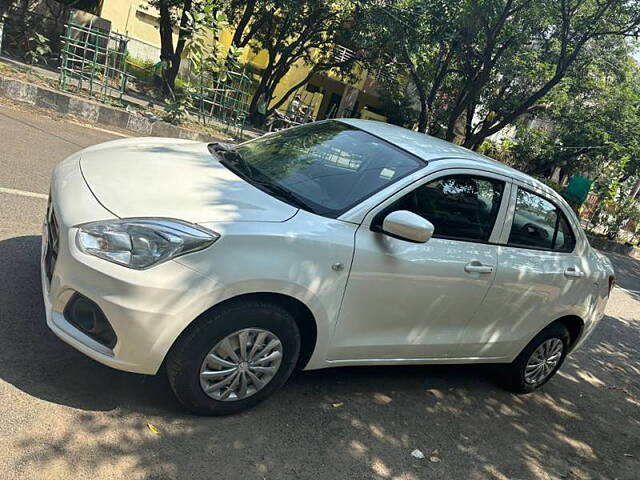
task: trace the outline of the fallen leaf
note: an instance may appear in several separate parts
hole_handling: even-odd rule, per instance
[[[633,457],[633,455],[631,454],[625,453],[624,456],[627,457]]]
[[[423,452],[417,449],[416,449],[411,452],[411,454],[412,456],[419,459],[423,459],[424,457],[424,456]]]
[[[147,426],[148,428],[153,434],[160,435],[160,432],[157,427],[156,428],[153,424],[147,423]]]
[[[436,456],[432,456],[428,459],[433,463],[437,463],[441,461],[442,460],[438,457]]]
[[[332,407],[337,408],[338,408],[344,405],[344,402],[338,402],[336,403],[332,403]]]

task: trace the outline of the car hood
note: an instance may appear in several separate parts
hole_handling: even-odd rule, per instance
[[[241,221],[282,222],[290,218],[297,212],[296,208],[273,197],[248,183],[219,163],[218,159],[208,151],[207,144],[179,139],[134,138],[103,143],[81,151],[80,167],[85,180],[98,201],[117,217],[160,217],[181,219],[195,223]]]

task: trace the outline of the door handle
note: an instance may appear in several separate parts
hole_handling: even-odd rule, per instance
[[[490,265],[485,265],[478,261],[473,261],[467,264],[466,264],[464,268],[465,272],[470,273],[491,273],[494,267]]]
[[[566,277],[579,278],[583,277],[585,273],[578,268],[576,267],[569,267],[565,269],[564,274]]]

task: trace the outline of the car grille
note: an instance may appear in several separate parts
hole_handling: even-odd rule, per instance
[[[47,211],[47,227],[46,231],[47,239],[47,244],[44,261],[45,263],[45,271],[48,281],[51,282],[52,277],[59,250],[59,227],[51,200],[50,198]]]

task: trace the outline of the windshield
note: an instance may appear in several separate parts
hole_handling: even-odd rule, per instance
[[[261,137],[232,148],[213,148],[224,159],[222,163],[234,170],[256,186],[281,199],[306,210],[329,217],[337,217],[376,192],[424,166],[425,162],[372,135],[337,121],[328,121],[309,124]]]

